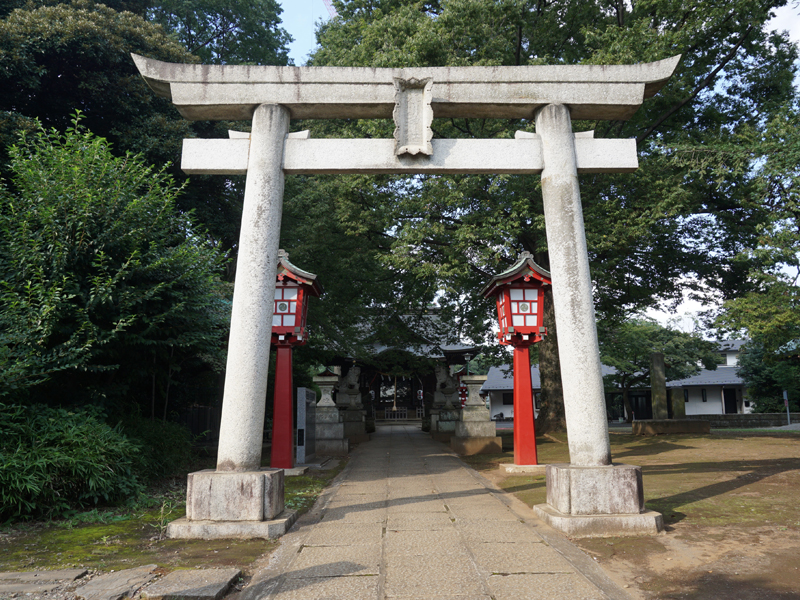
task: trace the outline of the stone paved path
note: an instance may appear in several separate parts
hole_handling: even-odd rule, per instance
[[[381,426],[370,442],[359,445],[339,481],[324,500],[321,511],[302,521],[288,534],[272,563],[255,576],[241,596],[242,600],[403,599],[451,600],[627,599],[625,592],[613,584],[587,556],[538,521],[524,505],[508,500],[440,444],[413,426]]]

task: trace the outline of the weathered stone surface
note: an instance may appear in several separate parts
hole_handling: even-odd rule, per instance
[[[241,574],[240,569],[230,568],[213,568],[211,569],[173,571],[143,590],[142,597],[148,600],[218,600],[223,597],[233,583]]]
[[[433,153],[430,157],[395,156],[394,141],[389,139],[297,139],[287,138],[284,147],[284,173],[292,174],[372,173],[377,174],[425,173],[438,174],[484,173],[491,174],[538,174],[544,169],[540,138],[509,140],[435,139],[431,141]],[[183,141],[182,168],[187,174],[247,174],[249,140],[199,139],[187,139]],[[579,173],[634,172],[638,166],[635,139],[604,139],[575,139],[577,169]]]
[[[475,436],[466,437],[452,436],[449,442],[452,449],[460,455],[469,456],[477,454],[497,454],[502,453],[502,438],[498,436],[485,436],[487,437]]]
[[[236,521],[258,521],[272,519],[284,510],[284,473],[282,469],[263,469],[255,472],[222,472],[208,470],[190,473],[188,477],[186,514],[189,520]]]
[[[500,467],[505,473],[524,473],[534,475],[545,475],[547,464],[527,465],[518,465],[511,463],[503,463]]]
[[[576,164],[575,139],[571,123],[571,110],[564,105],[551,104],[536,113],[536,130],[542,140],[544,167],[542,174],[542,191],[552,279],[553,296],[564,397],[565,414],[570,434],[568,439],[571,464],[582,466],[607,466],[611,461],[604,387],[601,369],[591,278]]]
[[[632,431],[633,435],[652,436],[663,434],[678,434],[682,433],[701,434],[709,434],[711,425],[709,421],[694,419],[670,419],[658,420],[654,419],[652,420],[641,420],[633,421],[632,426]],[[682,397],[679,401],[683,402]]]
[[[16,572],[8,572],[0,573],[0,594],[27,594],[47,592],[67,584],[88,573],[85,569],[72,569],[72,570]]]
[[[494,421],[484,420],[486,421],[462,421],[456,422],[454,432],[455,436],[464,438],[473,437],[496,437],[496,429]]]
[[[158,566],[154,564],[106,574],[91,580],[86,584],[78,588],[75,593],[78,598],[84,600],[120,600],[126,597],[132,596],[143,586],[155,577],[154,571]]]
[[[317,454],[320,456],[346,456],[349,452],[349,439],[317,439]]]
[[[191,521],[185,518],[175,520],[169,523],[167,529],[167,537],[171,539],[246,539],[261,538],[265,539],[281,537],[297,519],[297,512],[288,509],[272,520],[252,521]]]
[[[246,181],[237,262],[237,279],[233,297],[224,394],[222,408],[217,463],[218,471],[256,471],[260,468],[270,347],[283,199],[284,182],[283,161],[283,142],[289,128],[289,110],[277,105],[262,105],[253,113],[248,166],[249,174]]]
[[[568,464],[549,464],[547,468],[547,503],[559,512],[568,515],[638,514],[644,511],[644,503],[641,472],[641,467],[628,465],[611,465],[603,467],[579,467]]]
[[[563,514],[546,504],[541,504],[534,507],[537,516],[553,528],[571,537],[607,537],[653,535],[657,534],[663,530],[663,518],[660,513],[653,511],[647,511],[637,514],[593,515],[573,515]]]
[[[685,400],[683,392],[683,388],[671,388],[669,391],[669,398],[672,409],[673,419],[682,419],[686,418]]]
[[[415,155],[419,154],[432,155],[432,145],[431,147],[433,111],[431,107],[433,82],[430,77],[421,79],[405,79],[394,77],[394,81],[396,93],[393,119],[395,123],[394,138],[396,142],[395,155],[400,156],[406,154]]]
[[[285,105],[293,118],[390,118],[396,106],[395,78],[409,80],[431,78],[436,85],[431,103],[435,117],[528,118],[537,109],[548,104],[569,104],[575,119],[628,119],[645,99],[657,92],[673,72],[680,57],[675,57],[657,62],[633,65],[576,65],[481,67],[425,67],[394,69],[335,67],[318,68],[296,67],[172,64],[132,55],[141,74],[156,93],[170,98],[184,117],[194,119],[248,120],[256,107],[264,103]]]

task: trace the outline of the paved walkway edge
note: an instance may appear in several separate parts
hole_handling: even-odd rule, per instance
[[[541,536],[546,542],[557,551],[594,585],[606,594],[610,600],[632,600],[631,596],[615,582],[606,573],[595,561],[556,530],[552,528],[537,517],[535,512],[523,502],[510,493],[506,492],[468,465],[464,463],[467,470],[513,512],[526,522],[534,525],[537,534]]]

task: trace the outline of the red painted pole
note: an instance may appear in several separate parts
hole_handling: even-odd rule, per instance
[[[276,352],[276,367],[274,397],[271,457],[270,467],[287,469],[294,467],[293,456],[293,412],[292,357],[292,347],[288,345],[278,345]]]
[[[514,348],[513,377],[514,386],[513,391],[514,415],[514,465],[538,465],[535,435],[535,418],[533,400],[529,350],[528,345]]]

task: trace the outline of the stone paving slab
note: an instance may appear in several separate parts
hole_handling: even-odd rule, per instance
[[[432,530],[451,529],[453,522],[449,514],[444,512],[412,513],[404,513],[400,512],[389,515],[387,521],[387,530],[418,530],[427,531]]]
[[[358,446],[342,476],[326,496],[327,504],[312,512],[285,539],[285,552],[258,575],[240,595],[246,600],[387,600],[500,600],[578,599],[629,600],[628,596],[599,571],[597,565],[567,541],[539,522],[528,508],[501,500],[503,494],[449,453],[440,451],[443,446],[410,426],[382,426],[370,441]]]
[[[148,600],[220,600],[228,590],[233,582],[241,576],[241,570],[233,568],[213,568],[211,569],[173,571],[143,590],[142,597]]]
[[[519,522],[488,522],[484,519],[470,520],[459,520],[459,529],[469,542],[481,542],[485,543],[498,542],[518,542],[541,543],[542,539],[529,525]]]
[[[295,579],[287,579],[273,597],[277,600],[375,600],[378,596],[379,578],[375,576],[357,576],[353,577],[334,577]]]
[[[47,592],[56,589],[73,581],[86,574],[88,570],[82,569],[74,569],[70,570],[18,572],[6,572],[0,573],[0,594],[27,594]]]
[[[306,543],[307,545],[324,546],[344,546],[353,545],[376,544],[381,542],[383,525],[377,524],[325,523],[321,522],[312,531]]]
[[[581,576],[577,574],[540,574],[538,575],[494,575],[487,578],[494,600],[606,600],[606,596]]]
[[[329,547],[304,547],[297,558],[292,564],[291,571],[287,573],[287,577],[292,579],[305,578],[376,575],[380,574],[380,562],[381,550],[379,544],[370,545]]]
[[[402,567],[386,567],[385,596],[416,596],[422,598],[435,598],[442,595],[486,594],[483,581],[471,564],[462,562],[442,562],[432,561],[429,555],[422,557],[413,557]]]
[[[18,583],[31,582],[41,583],[44,582],[50,582],[73,581],[81,577],[87,573],[87,569],[71,569],[69,570],[37,571],[23,572],[4,572],[0,573],[0,583],[7,581],[13,581]]]
[[[337,521],[344,523],[352,523],[356,524],[361,523],[367,524],[372,523],[384,523],[387,518],[387,511],[385,508],[368,510],[362,510],[358,508],[343,508],[328,510],[324,513],[323,520],[326,523]]]
[[[75,593],[78,598],[84,600],[120,600],[127,596],[131,596],[143,586],[155,577],[154,571],[158,565],[153,564],[106,574],[92,580],[77,589]]]
[[[574,567],[551,547],[541,543],[509,543],[481,543],[475,544],[470,547],[478,565],[493,574],[553,573],[575,573]]]

